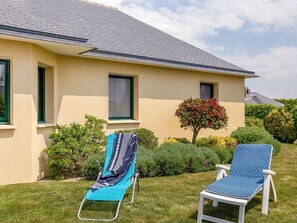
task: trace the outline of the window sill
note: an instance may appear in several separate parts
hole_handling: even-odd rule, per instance
[[[12,130],[16,129],[16,127],[12,125],[6,125],[8,124],[2,125],[0,123],[0,130]]]
[[[106,123],[110,125],[123,124],[140,124],[140,121],[138,120],[110,120]]]
[[[57,125],[53,123],[38,123],[37,126],[37,128],[49,128],[54,127]]]

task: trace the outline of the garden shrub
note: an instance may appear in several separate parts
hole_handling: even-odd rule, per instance
[[[158,171],[158,167],[155,160],[154,159],[154,152],[142,146],[139,146],[137,150],[137,166],[141,177],[153,177],[157,175]]]
[[[202,151],[205,157],[205,160],[203,166],[203,171],[207,171],[216,169],[216,164],[217,164],[221,163],[218,154],[214,151],[207,147],[196,147]]]
[[[207,147],[215,151],[218,155],[221,161],[221,163],[230,163],[232,159],[236,145],[237,143],[235,139],[231,137],[226,137],[212,136],[208,136],[210,137],[205,137],[199,138],[196,142],[197,147],[202,146]]]
[[[297,134],[297,105],[295,108],[291,110],[291,112],[294,122],[295,133]]]
[[[231,133],[231,137],[235,138],[236,139],[238,143],[251,143],[262,139],[266,137],[271,137],[271,136],[268,132],[261,128],[257,127],[240,127]]]
[[[206,158],[205,157],[204,153],[196,146],[192,144],[188,143],[189,144],[183,144],[180,148],[182,152],[186,162],[185,165],[185,172],[195,173],[203,171],[203,165]]]
[[[50,134],[49,138],[52,140],[52,145],[44,150],[44,151],[48,158],[49,168],[50,166],[49,175],[52,177],[58,179],[81,176],[82,165],[88,156],[92,154],[97,153],[102,151],[105,145],[106,137],[103,130],[105,121],[97,118],[93,116],[86,115],[85,118],[86,120],[84,125],[76,123],[71,123],[69,126],[65,125],[56,125],[56,132]]]
[[[287,112],[282,108],[278,108],[269,113],[265,119],[265,126],[266,128],[274,137],[275,138],[281,142],[286,143],[292,143],[295,141],[296,137],[294,122],[292,115],[288,112]]]
[[[255,117],[264,120],[265,117],[273,110],[277,108],[276,106],[268,104],[262,104],[256,105],[246,104],[245,107],[245,116],[248,117]]]
[[[162,145],[157,148],[154,154],[154,158],[159,168],[159,172],[158,175],[168,176],[177,175],[182,173],[186,170],[185,169],[186,160],[182,152],[182,147],[185,145],[181,143],[163,143]]]
[[[271,137],[264,137],[264,138],[255,142],[252,143],[259,144],[271,144],[273,147],[273,155],[276,155],[280,152],[281,148],[281,143],[277,140]]]
[[[264,121],[265,120],[254,117],[246,117],[245,120],[245,126],[248,127],[254,127],[265,128],[264,125]]]
[[[192,143],[186,138],[184,136],[183,138],[173,137],[169,137],[165,139],[164,142],[165,143],[170,142],[168,143],[172,142],[170,143],[178,142],[186,144]]]
[[[158,145],[159,144],[158,139],[152,131],[148,129],[144,128],[139,128],[141,129],[130,129],[120,130],[116,132],[119,133],[134,133],[137,135],[139,143],[139,145],[141,145],[147,148],[148,149],[155,149]]]
[[[297,105],[297,98],[293,99],[292,98],[288,99],[273,99],[285,105],[285,107],[284,107],[286,111],[291,112]]]
[[[89,156],[85,161],[82,166],[82,176],[86,177],[86,179],[91,180],[96,180],[98,176],[99,172],[99,169],[97,161],[99,161],[100,167],[100,171],[102,171],[104,166],[105,157],[104,153],[97,153]]]

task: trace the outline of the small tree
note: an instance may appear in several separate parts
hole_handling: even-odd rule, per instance
[[[180,119],[180,126],[186,129],[190,129],[193,131],[192,144],[195,144],[199,131],[203,128],[209,128],[217,130],[222,128],[227,127],[227,123],[228,119],[225,108],[217,104],[216,99],[199,99],[197,98],[195,99],[191,98],[184,100],[179,106],[174,115]]]

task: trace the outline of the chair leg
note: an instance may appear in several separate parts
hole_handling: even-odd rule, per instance
[[[245,206],[244,205],[240,205],[239,208],[239,214],[238,223],[244,223],[244,218],[245,210]]]
[[[276,203],[277,199],[277,196],[274,184],[272,177],[271,178],[271,186],[273,193],[273,199]]]
[[[199,204],[198,208],[197,223],[201,223],[202,222],[202,218],[204,205],[204,197],[200,194]]]
[[[86,199],[84,198],[81,204],[77,214],[78,219],[82,220],[97,221],[103,221],[107,222],[115,220],[118,216],[121,203],[122,200],[121,199],[118,203],[116,212],[115,216],[111,219],[102,219],[88,218],[84,218],[80,217],[80,214],[84,203]]]
[[[138,182],[138,175],[136,174],[134,178],[133,186],[132,193],[132,197],[129,203],[130,204],[134,202],[134,198],[135,192],[136,183]],[[138,192],[139,190],[139,183],[138,185]]]
[[[262,213],[266,215],[268,214],[269,197],[270,187],[271,177],[269,174],[268,176],[264,176],[263,194],[262,201]]]

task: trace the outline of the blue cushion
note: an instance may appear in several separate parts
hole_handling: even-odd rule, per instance
[[[239,144],[236,149],[234,155],[231,165],[229,176],[228,176],[213,183],[206,188],[206,191],[216,194],[234,198],[251,199],[259,190],[263,185],[264,176],[263,175],[263,169],[270,169],[271,158],[272,154],[272,146],[268,144]]]
[[[248,200],[252,198],[259,190],[263,185],[263,178],[252,178],[236,176],[230,176],[230,175],[217,181],[209,185],[205,190],[205,191],[224,196],[235,198],[246,199]]]
[[[270,165],[272,153],[272,146],[268,144],[239,144],[236,149],[234,155],[234,157],[231,164],[230,175],[245,177],[263,178],[263,175],[262,171],[265,169],[270,169]]]

